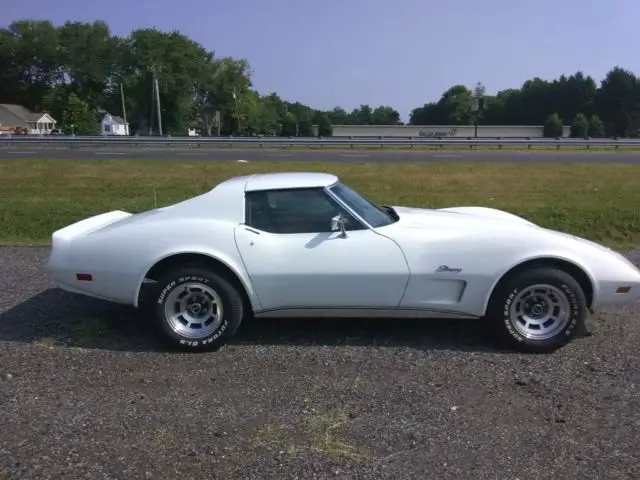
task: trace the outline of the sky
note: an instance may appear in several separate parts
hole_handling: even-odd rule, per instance
[[[134,28],[153,27],[167,31],[178,30],[221,57],[247,58],[254,70],[253,85],[261,94],[276,92],[289,101],[299,101],[318,109],[330,109],[338,105],[350,111],[361,104],[393,106],[406,122],[412,108],[437,99],[453,84],[463,84],[471,88],[480,80],[489,95],[506,88],[516,88],[533,76],[550,79],[580,70],[600,81],[613,66],[622,66],[640,75],[640,29],[637,24],[640,13],[640,0],[581,1],[577,0],[394,0],[229,0],[108,0],[0,0],[0,26],[5,27],[12,21],[22,19],[49,19],[56,25],[67,21],[106,21],[114,34],[125,36]]]

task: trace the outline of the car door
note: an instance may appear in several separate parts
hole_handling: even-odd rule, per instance
[[[235,232],[236,244],[256,293],[264,309],[294,308],[391,307],[399,304],[408,281],[409,271],[403,252],[395,242],[366,227],[337,203],[321,188],[247,192],[245,223],[237,226]],[[331,230],[331,218],[339,213],[345,218],[346,238]]]

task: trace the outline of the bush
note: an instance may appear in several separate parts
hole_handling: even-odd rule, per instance
[[[562,137],[563,131],[563,125],[561,119],[557,113],[552,113],[548,118],[545,124],[543,133],[544,137],[551,138]]]
[[[573,123],[572,121],[570,136],[574,138],[584,138],[588,136],[589,130],[589,122],[584,114],[578,113],[574,118]]]

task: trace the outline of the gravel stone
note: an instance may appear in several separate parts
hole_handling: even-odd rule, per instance
[[[273,479],[527,479],[640,478],[640,327],[640,303],[600,312],[588,320],[588,334],[551,355],[527,355],[495,350],[478,321],[351,320],[253,320],[242,325],[233,343],[215,353],[187,354],[165,349],[141,314],[134,309],[54,290],[42,269],[49,248],[0,248],[0,479],[174,479],[178,478]],[[640,252],[629,252],[629,258],[640,264]]]

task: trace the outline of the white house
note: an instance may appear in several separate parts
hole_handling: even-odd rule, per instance
[[[108,113],[106,113],[101,122],[101,131],[102,135],[129,135],[129,126],[128,122],[125,122],[122,118],[118,116],[114,116]]]

